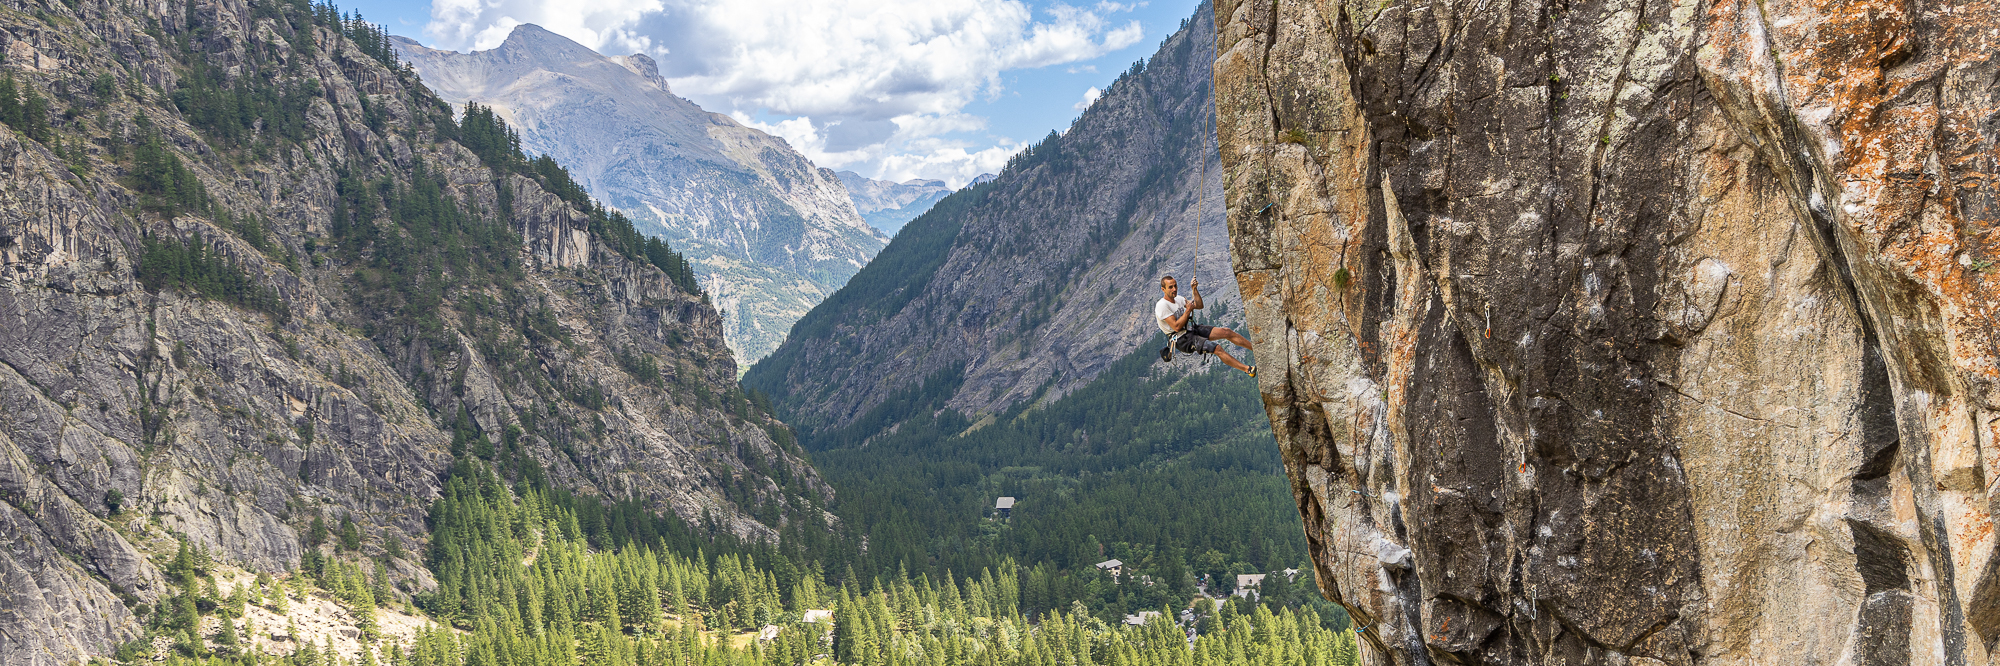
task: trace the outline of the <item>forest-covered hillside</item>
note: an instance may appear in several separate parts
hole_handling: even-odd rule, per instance
[[[1291,497],[1251,380],[1216,363],[1208,372],[1181,372],[1160,365],[1152,347],[1130,353],[1089,385],[1038,408],[1020,407],[973,422],[943,405],[960,377],[955,370],[940,371],[918,386],[894,396],[848,429],[822,434],[805,442],[820,469],[840,492],[836,512],[869,540],[861,571],[885,571],[901,564],[926,573],[978,570],[1008,559],[1045,571],[1055,589],[1027,594],[1083,600],[1110,616],[1167,603],[1183,607],[1194,597],[1196,580],[1213,581],[1212,592],[1230,592],[1236,576],[1300,567],[1306,553]],[[1122,559],[1129,569],[1169,584],[1134,595],[1132,589],[1092,585],[1095,562]],[[1017,498],[1008,520],[996,519],[995,499],[1004,496]],[[875,421],[899,423],[895,431],[866,437]]]
[[[0,5],[0,310],[0,538],[0,663],[48,666],[86,659],[151,630],[192,591],[173,562],[181,543],[213,555],[216,565],[273,576],[328,557],[373,576],[392,604],[436,590],[436,576],[420,556],[432,537],[427,518],[455,459],[481,460],[515,483],[611,501],[625,513],[679,521],[708,544],[830,532],[822,507],[831,494],[781,425],[743,399],[716,312],[678,253],[592,200],[559,163],[523,153],[513,132],[485,110],[443,104],[391,52],[384,30],[332,6],[287,0],[174,0],[152,3],[73,0]]]

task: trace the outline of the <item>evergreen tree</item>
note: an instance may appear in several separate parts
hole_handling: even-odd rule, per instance
[[[194,173],[186,167],[177,154],[167,146],[166,142],[147,116],[141,114],[136,120],[139,136],[138,146],[134,150],[134,164],[131,177],[131,186],[142,195],[142,205],[170,219],[184,212],[202,212],[208,209],[210,201],[205,187]],[[0,102],[4,102],[4,91],[0,91]]]
[[[0,122],[16,130],[25,130],[25,120],[18,87],[12,73],[8,72],[0,76]]]
[[[358,551],[361,546],[361,536],[357,525],[350,516],[343,518],[340,530],[339,540],[341,549],[347,551]]]
[[[240,641],[233,621],[225,616],[219,624],[219,631],[214,640],[218,647],[217,652],[227,655],[238,653],[240,646]]]
[[[48,100],[30,85],[25,92],[25,101],[22,107],[22,131],[35,141],[47,144],[54,137],[49,122],[50,110]]]
[[[192,588],[195,584],[195,576],[196,566],[192,548],[187,540],[183,539],[179,543],[178,551],[166,568],[165,573],[183,588]]]
[[[316,547],[325,542],[329,535],[329,531],[325,522],[322,516],[315,515],[308,530],[307,547]]]

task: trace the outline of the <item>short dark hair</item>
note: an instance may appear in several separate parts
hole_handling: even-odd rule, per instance
[[[1175,280],[1174,276],[1170,275],[1164,275],[1159,279],[1159,284],[1163,289],[1167,280]]]

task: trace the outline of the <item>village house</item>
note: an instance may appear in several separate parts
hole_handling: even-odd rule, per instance
[[[1162,615],[1159,611],[1142,611],[1134,615],[1128,615],[1124,616],[1124,623],[1128,625],[1142,626],[1151,619]]]
[[[1255,598],[1251,595],[1260,589],[1261,584],[1268,574],[1238,574],[1237,583],[1234,595],[1237,596]]]
[[[1109,573],[1115,578],[1123,574],[1123,564],[1121,560],[1115,559],[1111,559],[1096,564],[1095,567]]]
[[[1011,510],[1016,502],[1016,498],[1009,496],[998,497],[996,504],[999,519],[1006,520],[1010,518]]]
[[[834,617],[834,611],[830,609],[810,609],[805,611],[802,622],[808,624],[824,624],[824,629],[820,638],[829,645],[833,639],[835,626]]]

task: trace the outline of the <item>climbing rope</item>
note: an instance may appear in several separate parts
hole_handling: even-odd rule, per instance
[[[1391,664],[1395,663],[1394,656],[1375,628],[1381,621],[1375,620],[1362,625],[1356,626],[1352,629],[1356,638],[1357,655],[1361,663],[1367,663],[1366,654],[1367,649],[1372,649],[1384,657],[1383,661],[1387,661]],[[1344,603],[1340,604],[1348,610],[1350,618],[1371,619],[1365,612],[1357,614],[1356,609]]]
[[[1201,169],[1197,187],[1199,192],[1198,203],[1193,216],[1194,235],[1190,274],[1191,284],[1198,283],[1200,241],[1200,228],[1206,205],[1206,176],[1208,151],[1205,137],[1201,143]],[[1171,362],[1174,349],[1174,337],[1170,336],[1167,348],[1161,350],[1161,357],[1163,361]],[[1182,330],[1189,330],[1196,324],[1191,310],[1188,319]],[[1213,361],[1213,354],[1195,354],[1201,357],[1204,365]]]
[[[1201,143],[1201,174],[1197,186],[1200,193],[1198,203],[1194,217],[1194,247],[1191,265],[1191,276],[1194,282],[1198,283],[1199,256],[1200,246],[1200,228],[1205,211],[1206,189],[1206,171],[1208,151],[1205,136]]]

